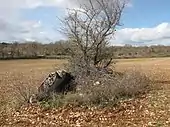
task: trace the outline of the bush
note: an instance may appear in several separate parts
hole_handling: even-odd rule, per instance
[[[27,104],[29,101],[30,97],[34,94],[36,94],[36,88],[32,86],[22,85],[24,84],[20,84],[12,86],[11,87],[12,91],[8,92],[9,93],[0,94],[0,112],[1,116],[3,114],[8,114],[12,112],[10,111],[12,111],[19,108],[24,104]]]
[[[149,84],[150,82],[147,76],[140,72],[135,70],[131,70],[133,71],[128,71],[121,75],[118,73],[114,75],[107,74],[100,72],[96,73],[96,74],[92,73],[88,76],[81,79],[78,75],[77,79],[79,82],[77,90],[75,93],[68,93],[65,95],[53,95],[51,99],[46,102],[42,103],[45,107],[52,107],[52,108],[56,107],[65,106],[71,104],[71,105],[96,106],[102,107],[109,106],[113,106],[117,104],[120,101],[124,99],[132,97],[136,97],[142,94],[143,94],[149,90]]]
[[[134,97],[144,93],[149,89],[149,79],[143,74],[139,72],[135,71],[127,71],[129,72],[125,72],[122,76],[118,75],[114,76],[102,75],[104,77],[100,77],[98,82],[101,82],[97,85],[87,85],[82,88],[81,93],[85,96],[86,100],[85,103],[92,105],[105,106],[110,105],[114,105],[120,100],[125,98]]]
[[[66,95],[58,94],[53,94],[50,99],[49,99],[46,101],[44,101],[40,102],[40,105],[48,109],[49,108],[58,108],[63,106],[64,107],[70,105],[79,106],[83,105],[83,98],[80,94],[76,93],[67,93]]]
[[[146,92],[151,88],[149,88],[150,86],[150,81],[148,77],[144,74],[138,71],[132,70],[131,71],[125,72],[125,73],[121,80],[120,81],[120,86],[119,90],[122,91],[122,94],[128,96],[134,96],[142,94]]]

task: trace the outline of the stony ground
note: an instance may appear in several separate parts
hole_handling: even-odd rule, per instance
[[[84,107],[74,107],[70,106],[59,109],[47,109],[41,108],[36,105],[28,105],[24,106],[16,112],[14,112],[9,116],[2,115],[4,116],[0,118],[0,125],[5,127],[6,126],[12,127],[23,126],[28,126],[32,127],[37,126],[50,126],[54,127],[59,126],[71,126],[75,127],[76,126],[89,127],[93,126],[100,127],[112,126],[119,127],[136,127],[134,126],[143,127],[170,127],[170,71],[169,73],[170,65],[170,58],[158,58],[156,59],[146,59],[126,60],[122,60],[116,65],[116,69],[123,71],[127,69],[135,68],[134,66],[147,74],[154,83],[153,85],[155,89],[146,95],[140,97],[135,99],[127,100],[121,103],[116,107],[109,108],[105,109],[99,109],[95,108],[91,109]],[[48,72],[54,68],[56,64],[61,65],[64,61],[44,60],[37,61],[12,61],[8,63],[4,62],[0,62],[0,76],[1,94],[7,94],[7,86],[13,84],[17,84],[19,80],[23,80],[23,82],[20,82],[20,85],[32,83],[37,84],[42,80],[46,72]],[[15,80],[14,79],[19,79]]]

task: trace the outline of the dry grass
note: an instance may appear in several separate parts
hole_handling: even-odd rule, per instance
[[[43,101],[41,102],[41,106],[48,108],[57,108],[69,105],[76,106],[99,107],[98,108],[108,107],[113,107],[117,105],[120,101],[125,100],[129,98],[136,98],[147,93],[150,89],[150,83],[149,79],[145,75],[140,72],[133,70],[127,72],[122,75],[112,76],[108,74],[103,73],[105,74],[100,73],[95,75],[93,73],[89,76],[83,77],[83,81],[79,84],[76,86],[80,89],[75,92],[71,92],[64,95],[59,95],[53,94],[51,98],[47,101]],[[96,79],[98,82],[98,84],[93,85],[95,81]]]
[[[109,109],[101,110],[97,109],[75,108],[69,107],[71,108],[65,109],[45,110],[38,107],[33,106],[24,108],[18,112],[14,114],[11,118],[4,118],[3,122],[0,121],[0,124],[11,126],[54,126],[58,125],[62,126],[74,126],[78,125],[91,126],[115,126],[122,127],[127,126],[131,127],[136,126],[146,127],[157,126],[169,127],[170,125],[170,76],[170,58],[158,58],[157,59],[139,60],[137,62],[133,60],[126,62],[126,60],[118,62],[116,66],[116,70],[123,71],[131,69],[135,67],[140,71],[144,72],[150,79],[154,81],[154,86],[159,86],[159,89],[154,90],[142,98],[121,102],[120,105],[116,108],[108,110]],[[16,61],[0,61],[0,93],[1,98],[1,107],[9,110],[9,108],[2,106],[9,105],[14,105],[14,102],[11,102],[12,98],[15,93],[12,86],[19,85],[37,86],[41,82],[48,72],[54,69],[55,65],[60,66],[66,61],[46,60],[18,60]]]
[[[35,90],[40,84],[44,79],[46,75],[56,67],[59,67],[65,61],[57,60],[11,60],[9,61],[0,61],[0,94],[1,92],[0,97],[4,99],[0,99],[0,111],[10,112],[11,108],[18,106],[20,106],[16,104],[20,104],[23,102],[27,99],[28,99],[30,95],[28,94],[31,94],[36,91]]]

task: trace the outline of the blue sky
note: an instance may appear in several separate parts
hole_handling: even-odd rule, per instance
[[[44,43],[48,43],[49,41],[53,41],[58,40],[66,38],[59,33],[55,30],[60,26],[59,22],[57,21],[56,16],[61,17],[65,16],[65,12],[67,7],[78,7],[76,0],[16,0],[6,0],[4,1],[0,0],[0,41],[10,41],[17,40],[21,41],[28,40],[37,41],[41,41]],[[121,22],[124,26],[119,27],[114,39],[111,40],[112,43],[118,45],[130,44],[135,45],[150,45],[159,44],[170,45],[170,15],[169,10],[170,4],[170,0],[131,0],[128,7],[125,9],[123,14],[121,18]]]
[[[123,24],[124,22],[124,27],[137,28],[149,27],[153,27],[157,25],[162,23],[163,22],[170,22],[170,16],[169,12],[170,6],[170,1],[168,0],[132,0],[132,6],[134,7],[126,8],[126,9],[122,18]]]

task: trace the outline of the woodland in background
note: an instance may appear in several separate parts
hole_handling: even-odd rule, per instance
[[[63,40],[59,41],[47,44],[43,44],[38,42],[26,42],[22,43],[16,42],[11,43],[5,42],[0,43],[0,59],[35,59],[39,58],[60,59],[68,58],[70,54],[69,49],[68,41],[64,41]],[[159,45],[157,46],[143,46],[137,47],[130,45],[127,44],[123,46],[113,46],[107,47],[109,52],[111,52],[114,54],[114,58],[138,58],[159,57],[169,57],[170,55],[170,46]]]

